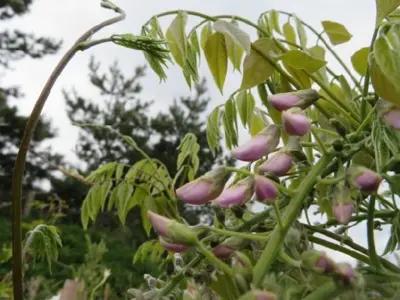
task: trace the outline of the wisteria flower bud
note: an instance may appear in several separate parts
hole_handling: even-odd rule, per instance
[[[272,204],[276,199],[278,195],[278,189],[273,181],[263,176],[256,176],[255,179],[255,192],[257,200],[264,203],[268,204]]]
[[[213,200],[220,195],[225,185],[229,178],[230,174],[224,167],[219,167],[215,169],[208,172],[195,180],[188,183],[175,191],[178,198],[186,203],[193,205],[202,205],[207,203]]]
[[[158,234],[162,237],[167,239],[173,244],[192,245],[196,244],[197,240],[197,236],[194,230],[188,226],[177,222],[178,221],[172,220],[152,212],[149,210],[147,214],[153,227]]]
[[[338,222],[341,224],[346,225],[350,222],[351,216],[354,211],[354,204],[351,198],[350,191],[344,183],[338,183],[334,188],[332,192],[332,199],[333,207],[332,205],[333,214]]]
[[[253,290],[245,294],[241,297],[240,296],[239,300],[277,300],[278,298],[276,294],[266,291],[257,290]]]
[[[279,151],[273,155],[265,162],[258,167],[259,171],[273,174],[277,176],[285,176],[289,171],[292,167],[293,163],[293,157],[290,152],[284,151]]]
[[[388,126],[389,126],[394,129],[399,130],[400,130],[400,107],[395,106],[389,102],[382,99],[379,99],[377,103],[378,107],[378,111],[381,116]]]
[[[356,275],[353,269],[350,264],[346,263],[339,263],[341,264],[337,264],[335,271],[339,278],[344,284],[348,285],[355,281],[356,277]]]
[[[273,124],[269,124],[266,128],[261,131],[248,142],[232,150],[232,155],[237,159],[243,161],[250,162],[258,160],[269,153],[275,150],[279,143],[280,138],[281,130],[279,126]]]
[[[305,266],[313,268],[316,271],[325,274],[329,274],[335,271],[336,264],[328,257],[326,255],[324,252],[314,251],[308,251],[302,253],[301,258],[302,264]]]
[[[185,251],[189,248],[189,246],[180,244],[177,244],[171,243],[160,237],[159,239],[160,243],[160,245],[164,247],[167,251],[175,253],[181,253]]]
[[[291,108],[296,107],[303,109],[305,109],[317,101],[321,97],[316,90],[310,89],[302,90],[294,92],[277,94],[268,96],[268,100],[271,105],[278,110],[281,111],[287,110]]]
[[[215,200],[216,204],[223,208],[228,208],[235,205],[242,205],[250,200],[254,192],[254,185],[255,181],[253,176],[249,176],[236,183],[236,184],[224,190]]]
[[[355,188],[359,189],[364,192],[376,192],[378,189],[382,180],[381,176],[375,172],[365,167],[359,166],[355,166],[357,167],[352,167],[348,169],[349,181]]]
[[[213,254],[218,258],[222,259],[226,259],[230,257],[231,257],[235,250],[229,246],[224,244],[220,244],[218,245],[212,249]]]
[[[311,122],[302,110],[298,108],[293,108],[282,112],[282,123],[285,130],[288,135],[295,136],[302,136],[306,135],[309,131],[311,127]]]

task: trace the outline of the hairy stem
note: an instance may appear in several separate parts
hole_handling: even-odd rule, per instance
[[[305,199],[315,184],[318,176],[327,166],[333,157],[333,153],[328,153],[328,155],[323,156],[311,170],[301,183],[300,187],[292,198],[287,208],[285,209],[283,217],[283,227],[281,230],[279,227],[275,228],[268,243],[261,256],[254,268],[253,275],[253,283],[256,287],[260,287],[263,279],[281,249],[285,236],[293,222],[297,217],[299,210]]]
[[[378,270],[381,266],[378,254],[377,254],[375,245],[374,228],[374,221],[375,203],[376,197],[372,195],[369,199],[368,209],[367,220],[367,232],[368,244],[369,256],[371,259],[372,266],[373,264]]]
[[[22,251],[21,212],[21,205],[22,187],[27,153],[36,127],[38,123],[43,108],[54,84],[68,63],[81,48],[81,44],[85,42],[94,34],[103,28],[123,20],[126,14],[119,8],[111,6],[119,15],[94,26],[83,34],[63,56],[51,74],[41,92],[36,102],[26,125],[17,155],[12,178],[12,241],[13,263],[13,284],[14,300],[23,300],[23,284]],[[106,1],[105,3],[110,3]]]

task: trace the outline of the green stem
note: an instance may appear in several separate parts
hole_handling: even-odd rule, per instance
[[[292,198],[287,208],[285,209],[283,217],[284,225],[282,229],[278,228],[275,228],[268,242],[266,247],[262,253],[260,258],[254,268],[253,275],[253,283],[255,287],[259,288],[266,273],[269,269],[281,249],[285,236],[293,222],[296,220],[301,206],[316,182],[317,176],[327,167],[334,155],[330,153],[327,155],[322,157],[310,171],[300,185],[300,187]]]
[[[311,128],[311,131],[316,141],[319,145],[321,152],[324,155],[326,155],[328,151],[327,150],[324,144],[318,135],[315,129],[316,128]]]
[[[375,111],[375,110],[376,105],[368,114],[364,119],[363,117],[363,121],[358,128],[355,133],[355,135],[359,135],[369,124],[371,120],[374,115]],[[364,104],[364,101],[363,102]]]
[[[226,230],[213,227],[203,227],[206,229],[215,233],[217,233],[226,236],[232,236],[241,238],[246,239],[260,241],[267,241],[268,239],[268,237],[255,234],[241,232],[233,231]]]
[[[103,285],[104,285],[107,280],[108,276],[109,278],[109,273],[105,273],[102,279],[93,289],[90,295],[90,300],[94,300],[95,298],[95,294],[98,289]],[[106,272],[108,272],[107,270]]]
[[[309,236],[309,241],[320,245],[325,247],[348,255],[358,260],[367,264],[371,263],[370,262],[369,257],[361,254],[355,251],[349,249],[328,241],[318,238],[314,236]]]
[[[374,213],[374,218],[391,218],[395,216],[397,212],[393,211],[379,211]],[[358,222],[366,220],[368,218],[368,214],[359,214],[359,215],[351,217],[350,220],[350,222]],[[319,227],[325,228],[333,225],[337,225],[339,224],[336,219],[332,219],[334,218],[330,219],[324,224]]]
[[[82,43],[86,42],[94,34],[103,28],[121,21],[125,18],[125,13],[120,9],[114,6],[114,10],[119,14],[119,16],[109,19],[93,27],[84,33],[63,56],[51,74],[41,92],[36,102],[26,125],[16,159],[12,179],[12,234],[13,268],[13,291],[15,300],[23,300],[22,251],[21,212],[21,205],[22,187],[27,153],[36,127],[40,118],[41,113],[49,95],[56,81],[68,63],[81,48]],[[102,4],[110,3],[106,1]]]
[[[310,294],[306,296],[303,300],[318,300],[325,299],[323,300],[333,299],[339,295],[340,293],[345,292],[343,288],[337,285],[337,283],[332,280],[328,282],[327,282],[318,288]]]
[[[200,263],[203,258],[203,256],[199,254],[191,261],[186,265],[186,267],[170,279],[166,285],[160,290],[155,299],[160,299],[165,296],[169,295],[170,292],[180,283],[183,278],[184,280],[184,274],[186,270],[196,266]]]
[[[369,89],[370,77],[369,68],[367,68],[364,80],[363,90],[362,93],[363,97],[363,101],[361,103],[360,114],[361,120],[363,120],[365,116],[366,111],[366,107],[367,103],[366,98],[368,94]],[[375,28],[371,41],[370,47],[370,51],[371,53],[373,49],[373,45],[378,33],[379,29],[379,27],[377,28]]]
[[[300,268],[302,263],[301,261],[296,260],[289,256],[286,252],[282,251],[279,254],[279,258],[284,262],[295,267]]]
[[[281,217],[280,211],[278,206],[276,202],[277,201],[273,202],[273,208],[275,212],[276,217],[278,225],[281,231],[282,229],[283,231],[283,223]]]
[[[342,236],[322,228],[302,223],[302,226],[308,230],[314,233],[318,233],[326,236],[337,241],[346,245],[357,251],[358,251],[365,255],[369,255],[368,249],[367,249],[352,241],[351,238]],[[400,268],[399,268],[387,260],[382,257],[379,257],[380,260],[383,266],[389,270],[393,272],[398,273],[400,272]]]
[[[371,262],[373,266],[374,266],[379,270],[381,266],[378,254],[377,254],[375,245],[374,228],[374,221],[375,203],[376,197],[374,196],[370,196],[368,208],[367,221],[367,233],[368,241],[369,257],[371,258]]]
[[[214,264],[224,272],[228,277],[232,278],[233,274],[233,272],[231,268],[226,264],[220,260],[210,251],[207,248],[201,241],[197,241],[199,242],[196,245],[197,249],[199,250],[201,254],[203,254],[206,259],[210,261],[209,262]]]
[[[345,176],[343,176],[345,175],[333,178],[322,178],[318,177],[317,180],[320,183],[327,185],[331,185],[336,184],[344,180]]]

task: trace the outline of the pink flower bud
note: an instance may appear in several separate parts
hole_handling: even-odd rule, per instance
[[[345,285],[349,285],[350,284],[356,279],[356,275],[352,267],[347,263],[341,263],[336,265],[336,272],[339,277],[339,278]]]
[[[239,206],[245,204],[250,199],[253,194],[254,182],[254,177],[247,177],[234,185],[226,189],[214,200],[216,204],[223,208],[228,208],[231,206],[237,205]]]
[[[249,141],[243,145],[236,148],[232,150],[232,155],[239,160],[249,162],[255,161],[270,153],[275,150],[279,143],[280,137],[280,128],[273,124],[269,124],[265,129],[260,132]]]
[[[220,244],[218,245],[212,249],[213,254],[218,258],[222,259],[226,259],[230,257],[231,257],[235,250],[229,246],[224,244]]]
[[[285,130],[288,135],[295,136],[302,136],[306,135],[309,131],[311,126],[311,121],[310,121],[302,110],[298,108],[293,108],[286,111],[282,112],[282,123]]]
[[[294,92],[277,94],[268,96],[268,100],[271,105],[278,110],[282,111],[287,110],[291,108],[296,107],[300,108],[304,110],[305,109],[317,101],[320,97],[317,91],[310,89],[302,90]]]
[[[348,174],[350,175],[350,183],[355,187],[365,192],[375,192],[379,187],[382,180],[381,176],[373,171],[367,168],[359,166],[355,167],[353,167],[348,170]]]
[[[200,205],[208,203],[220,195],[226,183],[229,178],[229,173],[224,167],[219,167],[215,169],[208,172],[195,180],[190,182],[176,190],[176,194],[179,199],[189,204],[194,205]]]
[[[168,242],[171,242],[172,244],[193,245],[197,242],[197,235],[195,230],[188,226],[184,224],[178,223],[177,221],[173,220],[167,218],[152,212],[153,211],[148,211],[147,215],[149,218],[155,231],[162,237],[168,239]]]
[[[313,268],[316,271],[325,274],[329,274],[335,271],[336,266],[334,262],[323,252],[313,250],[313,251],[302,252],[301,259],[303,265],[309,267]]]
[[[180,244],[177,244],[171,243],[160,237],[160,239],[159,237],[160,245],[164,247],[164,248],[170,252],[177,253],[181,253],[185,251],[189,248],[189,246]]]
[[[350,222],[351,217],[354,211],[354,205],[351,203],[347,203],[339,202],[333,204],[333,214],[338,222],[341,224],[346,225]]]
[[[400,130],[400,107],[396,107],[391,103],[382,99],[379,99],[377,103],[377,108],[380,115],[387,124],[389,126],[394,129],[399,130]]]
[[[289,171],[292,167],[293,162],[293,158],[291,154],[289,152],[283,151],[279,151],[268,159],[268,160],[259,166],[259,171],[273,174],[277,176],[285,176]]]
[[[386,123],[392,128],[398,130],[400,130],[400,108],[394,108],[384,114],[383,117]]]
[[[273,182],[273,181],[265,177],[261,176],[256,176],[255,179],[255,191],[256,197],[258,201],[263,202],[267,204],[271,204],[274,202],[278,195],[278,190],[276,186]]]
[[[163,216],[157,214],[150,211],[148,211],[147,215],[151,222],[154,229],[160,236],[164,237],[168,237],[168,231],[167,229],[169,225],[174,221]]]

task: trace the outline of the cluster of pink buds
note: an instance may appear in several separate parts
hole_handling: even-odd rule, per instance
[[[311,126],[311,121],[307,117],[304,112],[304,110],[317,101],[320,97],[317,91],[310,89],[306,90],[302,90],[290,93],[285,93],[272,95],[268,96],[268,100],[271,105],[278,110],[282,112],[282,123],[283,127],[288,135],[295,136],[302,136],[306,135],[309,131]]]

